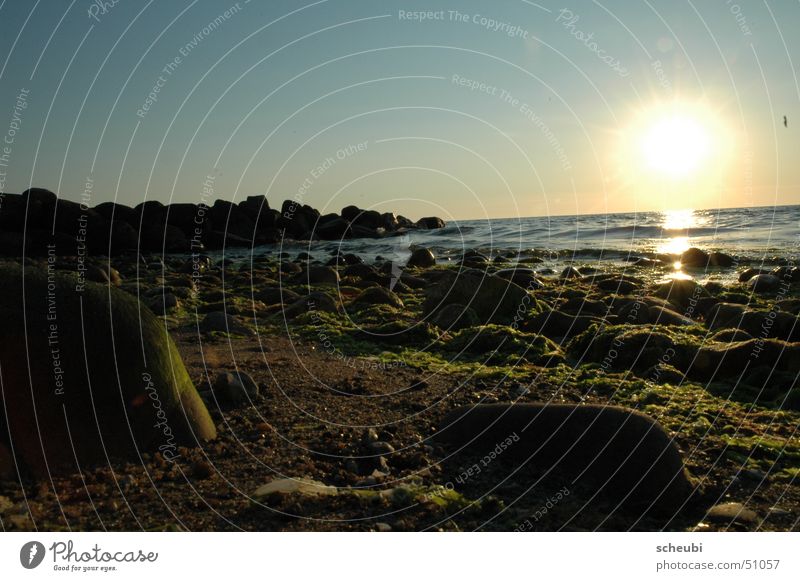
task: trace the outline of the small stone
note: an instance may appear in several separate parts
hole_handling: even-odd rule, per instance
[[[367,447],[370,453],[383,455],[388,454],[395,452],[395,448],[387,442],[383,441],[375,441],[368,444]]]
[[[192,473],[195,478],[200,479],[206,479],[214,475],[216,471],[212,464],[204,460],[195,462],[192,466]]]
[[[388,523],[384,523],[383,522],[379,523],[376,523],[374,527],[375,532],[391,532],[392,528]]]
[[[367,446],[379,440],[378,432],[373,428],[369,428],[362,434],[362,443]]]
[[[730,502],[716,505],[709,509],[704,520],[720,524],[732,524],[736,523],[745,524],[753,524],[757,522],[758,518],[757,514],[740,503]]]

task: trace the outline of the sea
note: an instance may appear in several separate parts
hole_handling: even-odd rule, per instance
[[[629,213],[620,213],[449,221],[445,228],[434,230],[412,230],[400,235],[376,239],[347,239],[339,241],[299,241],[285,240],[278,244],[258,247],[252,251],[255,255],[282,253],[291,258],[302,252],[310,253],[314,259],[325,260],[337,253],[354,253],[368,263],[386,261],[404,263],[416,247],[427,247],[433,251],[440,263],[458,260],[466,250],[475,250],[492,259],[498,255],[516,259],[539,258],[536,269],[546,272],[562,268],[565,263],[598,264],[629,263],[640,258],[657,258],[663,261],[673,260],[689,247],[696,247],[708,251],[719,251],[735,256],[739,265],[775,265],[797,260],[800,253],[800,205]],[[226,257],[236,259],[236,251],[228,249]]]

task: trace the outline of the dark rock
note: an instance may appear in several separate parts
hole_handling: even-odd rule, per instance
[[[180,304],[177,296],[172,293],[165,293],[150,298],[147,302],[148,307],[157,315],[164,315],[173,309],[177,308]]]
[[[495,272],[494,276],[509,280],[520,286],[531,290],[543,288],[544,284],[537,278],[535,273],[532,269],[521,267],[502,269]]]
[[[708,266],[710,257],[706,252],[697,248],[690,248],[681,255],[680,260],[682,266],[689,268],[704,268]]]
[[[765,292],[772,292],[778,289],[781,282],[779,278],[771,274],[758,274],[750,279],[748,283],[748,288],[753,291],[758,293]]]
[[[729,255],[719,252],[711,252],[709,255],[709,265],[715,267],[729,268],[733,266],[735,262],[734,258]]]
[[[648,310],[648,316],[649,320],[652,324],[671,325],[677,325],[682,326],[695,324],[693,320],[673,311],[660,306],[651,306]]]
[[[232,372],[222,372],[217,375],[212,387],[214,394],[218,401],[224,404],[243,405],[252,404],[259,394],[259,387],[249,374],[242,371],[234,371]]]
[[[406,265],[408,267],[428,268],[436,265],[436,261],[435,256],[431,250],[426,248],[417,248],[412,253]]]
[[[505,443],[504,457],[515,458],[545,473],[551,470],[576,478],[592,490],[623,502],[625,506],[650,509],[672,515],[681,508],[693,490],[679,452],[672,439],[661,426],[649,417],[632,410],[612,406],[533,404],[467,406],[456,409],[445,417],[437,432],[437,439],[456,449],[479,453]]]
[[[762,274],[767,274],[770,272],[764,269],[758,268],[749,268],[744,271],[740,273],[738,278],[739,282],[746,282],[755,276]]]
[[[51,305],[43,303],[48,294],[48,273],[43,269],[25,269],[25,303],[23,307],[22,268],[4,267],[0,279],[0,315],[4,323],[0,329],[0,365],[3,387],[2,433],[10,435],[16,457],[25,471],[41,477],[55,471],[84,469],[95,463],[106,463],[109,457],[138,459],[141,450],[160,449],[164,455],[178,456],[177,446],[192,446],[216,436],[215,426],[190,380],[179,353],[163,325],[131,295],[110,287],[86,281],[83,292],[75,292],[77,276],[56,272]],[[52,324],[57,325],[57,361],[53,359]]]
[[[424,217],[417,221],[416,225],[421,229],[427,229],[427,230],[444,228],[446,225],[445,221],[440,218],[436,217]]]
[[[340,240],[346,237],[348,232],[349,224],[345,219],[341,218],[335,214],[331,214],[321,217],[313,232],[318,236],[320,240]]]

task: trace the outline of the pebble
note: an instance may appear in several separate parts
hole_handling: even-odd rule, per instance
[[[387,442],[383,441],[372,441],[367,445],[367,449],[372,453],[381,455],[388,454],[395,452],[395,448]]]
[[[731,502],[716,505],[709,509],[704,520],[720,524],[733,524],[735,523],[751,525],[756,523],[758,519],[758,515],[753,510],[746,508],[743,504],[735,502]]]
[[[377,532],[391,532],[392,530],[392,526],[387,523],[380,522],[375,524],[374,529]]]

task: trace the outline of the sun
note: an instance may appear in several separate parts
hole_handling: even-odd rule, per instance
[[[725,113],[725,108],[708,98],[677,97],[668,101],[654,100],[631,108],[627,120],[623,117],[618,128],[613,132],[608,154],[614,174],[607,182],[615,185],[620,196],[626,197],[638,207],[669,209],[707,207],[717,203],[731,183],[731,165],[736,156],[740,134],[731,127]]]
[[[651,125],[645,128],[640,145],[645,164],[651,170],[672,178],[682,178],[702,168],[709,157],[711,137],[709,130],[699,119],[686,114],[677,113],[655,119]]]

